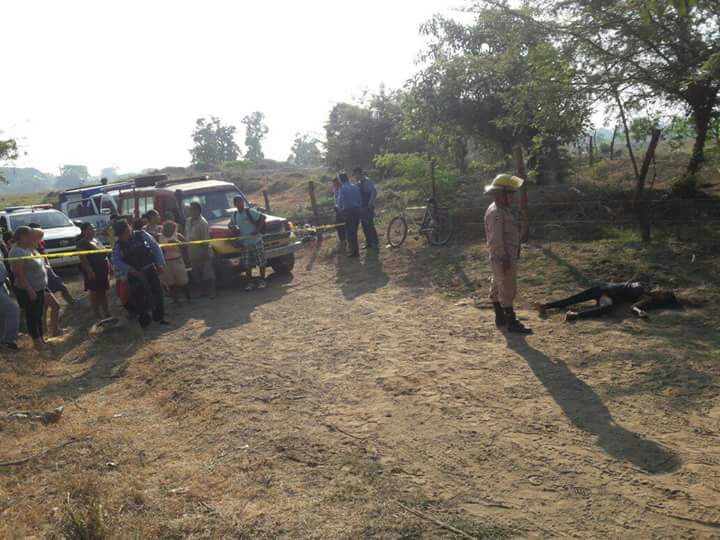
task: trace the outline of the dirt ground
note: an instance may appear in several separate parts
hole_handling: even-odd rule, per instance
[[[527,250],[521,275],[520,314],[537,332],[528,338],[507,337],[493,327],[491,311],[477,307],[488,276],[483,245],[471,243],[430,250],[419,243],[352,261],[337,255],[328,241],[304,249],[292,278],[273,277],[265,291],[225,290],[215,302],[204,299],[169,309],[170,331],[124,328],[91,335],[85,299],[68,310],[63,319],[69,330],[46,359],[26,353],[0,359],[0,411],[66,409],[60,422],[48,426],[0,419],[0,463],[33,457],[17,465],[0,464],[0,538],[60,537],[94,529],[112,538],[707,538],[720,537],[720,339],[715,301],[699,308],[658,312],[648,322],[620,316],[568,325],[558,314],[542,320],[527,308],[534,299],[576,291],[587,279],[628,270],[582,255],[590,246],[564,245]],[[677,287],[717,299],[717,256],[709,253],[711,273],[685,274]],[[668,247],[638,258],[659,261],[657,273],[673,260]]]

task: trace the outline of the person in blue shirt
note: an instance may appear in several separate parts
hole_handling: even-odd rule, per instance
[[[361,167],[356,167],[353,171],[353,177],[360,190],[362,199],[362,204],[361,223],[364,235],[366,239],[366,249],[379,249],[379,241],[378,236],[374,222],[375,212],[375,204],[377,196],[377,191],[374,184],[365,174]]]
[[[341,183],[336,202],[337,207],[341,210],[345,219],[345,233],[350,249],[349,257],[359,257],[359,252],[358,239],[357,234],[362,212],[362,196],[359,187],[351,183],[347,174],[342,173],[338,175]]]
[[[163,325],[169,324],[164,318],[164,292],[159,277],[165,267],[165,262],[162,250],[159,245],[151,235],[142,229],[133,231],[126,220],[117,220],[114,225],[114,232],[117,240],[113,249],[112,260],[115,275],[118,280],[127,280],[129,292],[125,307],[132,315],[136,316],[141,327],[146,328],[152,320]]]
[[[263,238],[261,232],[267,217],[252,207],[246,207],[244,197],[236,196],[233,201],[236,209],[230,218],[229,227],[234,235],[242,237],[237,243],[241,249],[241,267],[245,268],[247,281],[245,290],[250,292],[253,288],[252,273],[255,266],[259,267],[260,280],[256,287],[263,290],[266,286],[266,263]]]

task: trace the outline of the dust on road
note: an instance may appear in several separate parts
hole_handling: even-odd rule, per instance
[[[631,392],[612,391],[617,369],[637,346],[627,338],[633,326],[596,323],[574,328],[527,314],[537,334],[528,338],[506,337],[493,327],[491,313],[466,302],[454,302],[412,277],[421,272],[402,251],[350,262],[324,249],[302,254],[293,279],[271,278],[269,289],[248,294],[229,289],[214,303],[204,299],[173,310],[169,316],[178,326],[168,332],[126,336],[116,333],[59,346],[58,357],[44,366],[41,388],[33,387],[30,366],[14,368],[15,389],[4,401],[30,399],[45,405],[69,403],[63,423],[40,432],[11,428],[12,444],[3,443],[2,459],[72,438],[93,438],[17,470],[0,470],[0,534],[48,532],[60,518],[62,500],[69,493],[85,493],[83,482],[91,482],[93,495],[104,500],[112,531],[135,531],[142,536],[334,538],[437,538],[454,534],[402,508],[402,504],[475,536],[567,536],[615,538],[709,536],[720,534],[720,405],[716,399],[701,411],[677,408],[651,387]],[[636,338],[651,348],[655,337],[641,334]]]

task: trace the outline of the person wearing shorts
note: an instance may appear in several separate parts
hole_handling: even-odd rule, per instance
[[[86,222],[81,225],[81,238],[78,244],[78,250],[85,252],[97,251],[97,253],[90,253],[80,256],[80,264],[84,280],[84,290],[90,292],[90,302],[95,317],[100,321],[102,317],[109,318],[110,316],[107,293],[110,288],[110,263],[104,251],[104,246],[96,237],[96,228],[90,223]]]
[[[245,269],[247,282],[245,290],[250,292],[254,287],[252,273],[255,266],[259,267],[260,279],[256,288],[263,290],[266,286],[266,263],[263,239],[261,232],[265,222],[265,216],[253,208],[245,208],[245,198],[238,196],[233,199],[236,211],[232,214],[229,225],[232,234],[242,237],[237,242],[241,249],[240,258],[240,266]]]
[[[178,296],[179,292],[183,292],[188,302],[192,301],[191,300],[188,275],[180,246],[162,246],[166,265],[163,274],[160,276],[163,283],[168,289],[170,295],[174,303],[178,303]],[[160,244],[171,244],[185,241],[184,237],[177,231],[177,225],[172,219],[164,222],[159,237]]]

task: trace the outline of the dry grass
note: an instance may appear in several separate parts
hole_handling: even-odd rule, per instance
[[[0,410],[46,410],[64,403],[66,413],[57,425],[2,423],[0,462],[48,450],[42,457],[16,467],[0,468],[0,537],[120,538],[456,538],[454,534],[398,506],[399,502],[478,538],[545,536],[644,537],[672,529],[688,536],[705,533],[720,518],[713,509],[720,453],[711,441],[717,434],[720,341],[714,321],[718,296],[716,237],[673,231],[647,248],[629,238],[528,248],[521,273],[522,304],[575,290],[588,281],[639,276],[712,300],[705,308],[656,313],[648,324],[623,316],[568,326],[558,316],[539,321],[522,309],[538,332],[526,345],[506,340],[492,328],[489,312],[476,309],[467,297],[482,297],[488,275],[484,247],[474,241],[434,250],[411,240],[406,247],[355,263],[337,257],[331,243],[302,254],[293,281],[273,279],[268,290],[251,294],[229,289],[213,304],[201,300],[169,311],[177,326],[166,333],[117,330],[88,337],[90,321],[81,303],[64,314],[73,331],[56,344],[54,355],[44,360],[26,352],[0,361]],[[672,449],[671,458],[658,458],[659,447]]]

